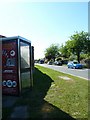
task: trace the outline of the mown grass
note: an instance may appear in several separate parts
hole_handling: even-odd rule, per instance
[[[19,98],[13,106],[13,108],[16,106],[27,105],[28,109],[29,119],[34,118],[41,118],[39,119],[48,118],[57,118],[62,120],[66,120],[81,119],[88,118],[88,81],[80,78],[62,73],[51,69],[42,67],[38,65],[35,66],[34,74],[34,78],[33,85],[34,85],[32,90],[28,89],[27,91],[27,88],[25,93],[25,87],[21,97],[19,97]],[[62,76],[70,78],[70,80],[65,80],[60,77]]]
[[[72,117],[77,118],[87,118],[88,116],[88,81],[85,80],[74,76],[69,75],[62,73],[46,68],[42,67],[37,65],[36,68],[38,68],[41,72],[42,70],[42,73],[47,75],[54,81],[51,84],[50,88],[49,88],[45,97],[44,96],[44,100],[45,100],[51,104],[55,106],[65,112],[71,115]],[[72,79],[69,80],[65,80],[59,77],[61,76],[65,76]]]

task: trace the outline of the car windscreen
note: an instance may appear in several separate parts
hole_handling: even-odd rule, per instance
[[[78,64],[78,62],[73,62],[74,64]]]

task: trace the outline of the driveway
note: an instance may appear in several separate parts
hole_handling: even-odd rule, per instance
[[[70,69],[66,67],[68,66],[59,66],[53,65],[41,64],[37,64],[44,67],[50,68],[54,70],[58,70],[57,71],[69,74],[75,76],[88,80],[90,80],[90,69]]]

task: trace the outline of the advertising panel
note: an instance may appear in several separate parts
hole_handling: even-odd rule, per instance
[[[17,47],[16,40],[11,40],[13,41],[9,40],[11,41],[3,41],[2,48],[2,92],[3,94],[18,95],[19,89],[19,83],[18,76],[17,61]]]

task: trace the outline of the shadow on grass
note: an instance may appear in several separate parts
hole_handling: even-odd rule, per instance
[[[41,72],[39,69],[35,68],[34,77],[34,83],[33,90],[29,93],[26,94],[28,95],[25,94],[24,98],[28,99],[25,101],[28,103],[29,107],[29,109],[28,109],[30,113],[29,114],[30,118],[49,118],[53,119],[55,118],[59,118],[63,120],[76,120],[73,118],[68,114],[58,108],[44,100],[44,98],[46,95],[51,85],[51,84],[53,81],[49,76]]]
[[[24,87],[24,91],[26,91],[26,92],[23,92],[22,96],[18,97],[18,99],[14,105],[13,106],[13,110],[14,108],[14,107],[19,106],[24,106],[22,105],[28,106],[29,118],[29,119],[33,118],[48,119],[53,119],[57,118],[63,120],[76,120],[73,118],[68,114],[61,110],[55,106],[51,104],[44,100],[45,97],[51,85],[51,84],[53,81],[49,76],[41,72],[39,69],[35,68],[34,73],[33,85],[34,85],[32,89],[33,90],[28,89],[28,92],[26,88],[26,90],[25,89]]]

